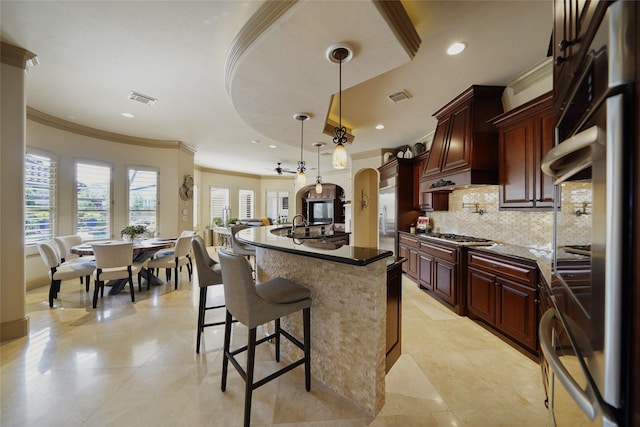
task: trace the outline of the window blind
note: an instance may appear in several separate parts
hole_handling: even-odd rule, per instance
[[[25,241],[26,245],[32,245],[41,240],[51,240],[56,234],[55,208],[56,202],[57,172],[57,164],[55,159],[51,156],[26,153],[25,162]]]
[[[129,224],[143,224],[152,232],[157,231],[158,217],[158,179],[159,175],[157,171],[131,168],[128,172],[129,198]]]
[[[240,211],[239,219],[247,219],[254,218],[254,190],[239,189],[239,213]]]
[[[84,240],[99,239],[110,238],[111,222],[111,168],[108,166],[103,166],[85,163],[76,163],[76,232],[82,236]]]

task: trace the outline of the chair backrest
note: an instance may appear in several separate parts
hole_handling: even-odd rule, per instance
[[[235,236],[238,232],[244,229],[249,228],[246,224],[238,224],[230,227],[231,238],[232,250],[240,254],[244,254],[248,249],[246,245],[238,241]]]
[[[133,242],[118,242],[116,243],[95,243],[91,245],[95,256],[96,268],[106,268],[125,267],[132,264],[133,256]]]
[[[37,241],[37,249],[45,264],[49,269],[57,267],[60,265],[60,256],[57,248],[55,243],[51,240],[44,241]]]
[[[225,306],[231,315],[245,325],[249,325],[251,320],[251,314],[252,308],[261,306],[259,297],[256,292],[254,280],[253,281],[251,266],[246,258],[240,255],[231,254],[221,249],[217,251],[218,253],[222,271],[222,278],[225,296]]]
[[[175,257],[183,257],[189,254],[191,247],[191,240],[194,238],[191,236],[187,236],[183,237],[179,237],[176,241],[175,245],[174,252]]]
[[[199,285],[200,287],[204,287],[217,284],[222,284],[222,276],[219,269],[214,269],[217,263],[217,262],[210,257],[207,251],[206,246],[203,240],[200,236],[195,236],[191,243],[195,260],[196,267]]]
[[[59,249],[61,258],[67,258],[76,256],[77,255],[70,253],[71,247],[82,244],[82,237],[78,235],[67,235],[61,236],[54,237],[54,240],[57,245]]]
[[[184,230],[183,232],[182,230],[180,237],[192,237],[196,235],[195,231],[191,230]]]

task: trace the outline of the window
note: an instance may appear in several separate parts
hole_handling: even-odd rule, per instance
[[[129,212],[129,220],[128,225],[133,224],[143,224],[152,232],[157,231],[158,211],[158,171],[131,168],[128,170]]]
[[[266,198],[266,210],[267,216],[277,223],[282,222],[287,222],[289,214],[289,191],[276,190],[278,191],[267,191]]]
[[[51,239],[56,235],[55,218],[56,188],[56,179],[57,171],[55,158],[47,154],[27,151],[25,159],[25,243],[30,246],[38,241]]]
[[[102,166],[94,164],[82,163],[76,163],[76,232],[82,236],[84,240],[109,238],[111,226],[110,222],[111,208],[111,168],[108,166]]]
[[[210,215],[211,219],[216,218],[225,219],[229,219],[224,217],[228,215],[229,209],[229,188],[222,188],[210,187]]]
[[[254,190],[247,190],[239,189],[239,220],[254,218]]]

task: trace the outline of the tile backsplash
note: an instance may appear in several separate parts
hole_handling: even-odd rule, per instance
[[[459,234],[490,239],[498,243],[548,250],[552,249],[553,231],[553,211],[499,211],[499,186],[484,186],[452,191],[449,198],[449,212],[430,212],[425,215],[430,217],[435,231]],[[572,242],[589,243],[591,239],[591,216],[576,216],[574,206],[581,208],[583,201],[591,200],[591,187],[589,183],[567,182],[563,188],[563,206],[570,207],[561,211],[559,222],[564,228],[563,235],[573,239]],[[473,213],[476,202],[484,214]]]

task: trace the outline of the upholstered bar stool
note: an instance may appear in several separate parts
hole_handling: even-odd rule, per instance
[[[196,235],[191,242],[198,278],[198,283],[200,288],[198,310],[197,333],[196,354],[200,349],[201,335],[205,327],[224,325],[224,321],[205,323],[205,315],[206,311],[225,307],[225,305],[220,305],[206,306],[207,292],[209,286],[222,285],[222,278],[221,269],[219,263],[212,259],[207,252],[206,246],[202,238]]]
[[[228,362],[231,362],[245,382],[245,396],[244,425],[248,427],[250,423],[252,391],[300,365],[305,364],[305,390],[310,391],[310,321],[311,293],[309,289],[283,278],[275,278],[256,285],[252,277],[252,271],[248,261],[241,256],[218,250],[225,293],[226,314],[221,389],[225,391],[226,385]],[[302,358],[259,380],[254,382],[255,349],[257,345],[275,339],[275,360],[280,361],[280,338],[281,334],[304,352]],[[298,311],[303,310],[303,326],[304,334],[303,343],[280,327],[280,318]],[[249,329],[247,345],[230,351],[231,325],[233,317]],[[270,322],[275,321],[274,333],[257,340],[256,335],[257,326]],[[246,350],[246,370],[241,367],[235,357]]]

